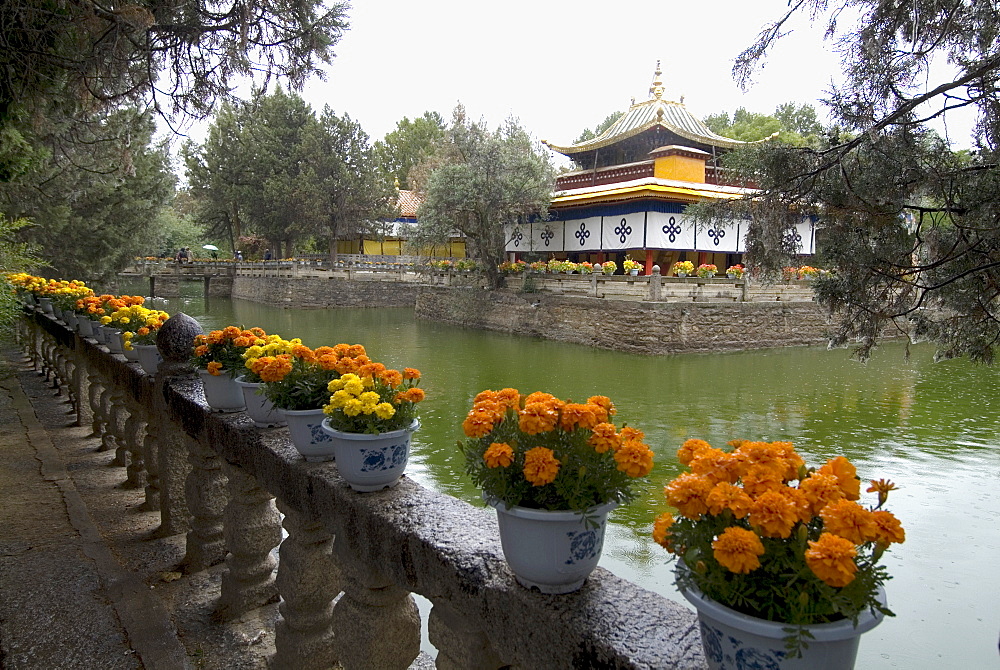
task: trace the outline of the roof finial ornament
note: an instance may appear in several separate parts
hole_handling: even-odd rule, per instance
[[[651,98],[661,99],[664,92],[664,87],[661,78],[662,74],[660,60],[657,60],[656,68],[653,81],[650,87],[649,92]]]

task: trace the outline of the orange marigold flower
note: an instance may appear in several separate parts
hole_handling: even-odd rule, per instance
[[[905,532],[899,521],[891,512],[883,510],[877,510],[871,513],[876,527],[874,538],[879,544],[902,543],[905,541]]]
[[[752,498],[756,498],[765,493],[771,491],[779,490],[784,487],[781,470],[765,464],[755,463],[748,465],[737,460],[735,468],[742,471],[741,479],[744,489]]]
[[[206,356],[209,352],[209,346],[203,344],[196,347],[194,351],[195,356]]]
[[[689,465],[694,456],[701,450],[711,448],[710,444],[704,440],[692,438],[685,441],[678,450],[677,455],[678,460],[685,466]]]
[[[714,483],[723,482],[734,483],[738,478],[736,470],[737,461],[728,454],[719,449],[709,448],[699,451],[690,462],[690,468],[693,473],[707,478]]]
[[[278,356],[272,357],[265,367],[258,373],[262,380],[266,382],[282,381],[292,368],[291,358],[288,354],[283,354]]]
[[[559,426],[565,431],[570,432],[574,430],[578,427],[587,429],[591,429],[599,423],[597,416],[594,412],[594,406],[584,404],[570,403],[566,403],[562,408],[559,414]]]
[[[469,412],[463,423],[463,430],[466,436],[474,438],[483,437],[492,431],[495,423],[495,416],[493,412],[489,411],[483,411],[475,408]]]
[[[334,364],[334,369],[341,374],[356,373],[360,367],[354,358],[346,357],[340,357]]]
[[[406,367],[403,371],[403,378],[407,380],[415,380],[420,379],[421,375],[420,371],[414,368]]]
[[[320,367],[321,369],[329,371],[337,369],[338,358],[336,355],[327,353],[327,354],[316,356],[316,362]]]
[[[621,447],[615,451],[613,457],[617,464],[617,469],[634,478],[643,477],[649,474],[652,469],[654,455],[647,445],[638,441],[632,440],[623,443]]]
[[[425,398],[425,392],[419,388],[411,388],[396,394],[395,399],[397,401],[405,401],[415,403],[423,401]]]
[[[551,394],[544,392],[533,392],[524,398],[525,405],[540,402],[555,402],[562,404],[556,397]]]
[[[829,504],[820,511],[824,524],[824,531],[847,539],[856,544],[860,544],[875,539],[877,527],[871,511],[850,500],[843,499]]]
[[[221,332],[221,336],[226,339],[232,339],[239,336],[242,332],[240,328],[236,326],[231,325],[224,328]]]
[[[327,346],[322,346],[315,349],[314,353],[317,359],[317,360],[324,356],[332,356],[335,358],[339,358],[336,353],[333,347]]]
[[[149,327],[143,326],[137,330],[137,334],[140,336],[144,336],[149,334],[150,330]]]
[[[259,338],[266,338],[267,336],[266,332],[262,328],[258,327],[253,327],[249,329],[249,332]]]
[[[558,412],[550,403],[542,402],[536,402],[526,405],[520,413],[519,422],[519,427],[521,431],[529,435],[534,435],[553,430],[557,424],[558,418]]]
[[[620,437],[617,433],[614,424],[608,423],[601,423],[593,427],[593,434],[588,440],[588,444],[594,447],[596,453],[604,453],[611,449],[618,449],[621,443]]]
[[[728,482],[722,482],[715,484],[707,497],[706,502],[710,513],[717,516],[727,509],[731,511],[736,518],[740,519],[748,516],[753,501],[742,488]]]
[[[860,497],[860,479],[858,478],[855,466],[846,458],[842,456],[839,456],[830,460],[817,471],[823,474],[830,474],[836,476],[846,499],[850,501],[858,500]]]
[[[606,414],[600,421],[607,421],[607,418],[616,414],[617,412],[616,408],[610,398],[606,396],[592,396],[587,399],[588,404],[596,405],[602,408]]]
[[[811,505],[807,497],[804,492],[797,488],[787,486],[783,486],[775,490],[789,500],[794,507],[798,516],[798,520],[804,523],[808,523],[813,517]]]
[[[496,397],[498,402],[506,407],[516,410],[520,409],[520,394],[516,389],[510,388],[505,388],[496,392]]]
[[[803,491],[810,503],[812,514],[817,514],[827,505],[843,498],[844,494],[836,476],[814,472],[799,484],[799,488]]]
[[[193,345],[197,346],[200,345],[207,344],[207,338],[204,334],[199,334],[194,337]]]
[[[655,519],[653,529],[653,538],[655,542],[672,553],[672,547],[670,543],[669,533],[669,529],[674,523],[674,517],[667,512],[660,515]]]
[[[631,441],[645,441],[645,436],[644,432],[636,428],[627,426],[623,426],[620,432],[622,442]]]
[[[855,545],[849,540],[830,533],[822,533],[817,541],[808,541],[809,547],[804,553],[806,562],[811,571],[821,580],[831,586],[839,588],[846,586],[854,580],[857,567],[855,560],[857,553]]]
[[[712,544],[714,557],[720,564],[731,572],[739,574],[746,574],[761,566],[759,557],[766,552],[760,539],[753,531],[737,527],[728,527]]]
[[[874,492],[878,492],[878,506],[880,507],[885,504],[888,497],[889,492],[896,489],[896,486],[891,481],[883,479],[877,480],[870,480],[871,485],[867,490],[868,493]]]
[[[555,480],[559,470],[560,461],[556,459],[552,450],[544,447],[535,447],[525,453],[525,463],[523,471],[526,480],[535,486],[543,486]]]
[[[790,537],[792,529],[800,517],[793,502],[775,490],[766,492],[755,499],[750,509],[749,522],[753,527],[758,528],[763,537],[784,538]]]
[[[364,346],[358,344],[348,346],[347,355],[351,357],[356,358],[367,355]]]
[[[316,357],[314,351],[308,347],[301,345],[296,345],[291,348],[291,354],[297,358],[299,358],[307,362],[316,362]]]
[[[387,369],[378,377],[383,381],[391,388],[396,388],[403,382],[403,375],[397,370]]]
[[[783,478],[785,482],[798,479],[800,467],[805,465],[805,461],[794,449],[793,442],[771,442],[772,447],[780,454],[779,458],[784,461],[785,467]]]
[[[216,376],[220,376],[222,367],[222,364],[218,362],[212,361],[207,364],[207,370],[211,375]]]
[[[505,443],[498,443],[494,442],[488,448],[483,456],[485,463],[489,468],[504,467],[509,467],[513,461],[514,452],[511,446]]]
[[[684,516],[692,519],[696,519],[708,511],[707,498],[713,487],[712,483],[701,477],[690,473],[686,473],[681,475],[668,484],[664,490],[668,503],[675,508]]]
[[[496,402],[496,392],[492,390],[487,389],[480,392],[474,397],[473,402],[474,406],[479,404],[483,402]]]

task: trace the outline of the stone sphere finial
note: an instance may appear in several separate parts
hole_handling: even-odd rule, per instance
[[[659,265],[654,264],[652,268],[652,274],[657,275],[661,274],[661,270]]]
[[[157,347],[165,362],[177,364],[186,363],[192,354],[192,343],[195,336],[203,333],[202,328],[195,319],[183,313],[176,313],[169,318],[158,331],[156,339]]]

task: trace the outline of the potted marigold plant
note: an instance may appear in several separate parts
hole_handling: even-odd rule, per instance
[[[727,268],[726,272],[728,278],[733,279],[739,279],[743,278],[745,271],[745,267],[741,264],[736,264]]]
[[[265,394],[264,381],[260,374],[274,357],[283,354],[290,354],[293,348],[301,344],[300,339],[286,340],[275,334],[264,336],[263,341],[250,347],[243,353],[244,367],[241,375],[237,376],[234,381],[243,394],[247,414],[257,427],[269,427],[284,426],[286,422],[281,412]]]
[[[690,261],[685,260],[673,263],[672,268],[672,272],[679,277],[686,277],[690,275],[694,272],[694,264]]]
[[[307,461],[319,461],[332,460],[334,456],[332,441],[321,425],[325,416],[322,408],[330,399],[329,383],[343,374],[356,371],[371,363],[362,345],[339,344],[333,347],[323,346],[313,350],[305,346],[297,338],[289,341],[293,344],[289,352],[255,359],[250,368],[264,382],[263,393],[280,410],[288,426],[292,442]]]
[[[633,276],[637,275],[643,266],[639,263],[627,256],[622,265],[623,271]]]
[[[699,278],[711,278],[715,276],[717,272],[718,268],[715,264],[701,264],[696,268],[696,273]]]
[[[234,379],[243,367],[243,354],[249,347],[262,343],[266,334],[263,329],[255,328],[245,330],[235,326],[228,326],[221,330],[211,331],[208,335],[200,334],[194,338],[191,363],[196,369],[203,383],[206,400],[213,410],[219,412],[233,412],[245,410],[242,390],[235,384]]]
[[[699,612],[705,653],[711,668],[726,668],[725,658],[755,658],[755,667],[852,668],[860,635],[892,613],[885,606],[883,583],[890,577],[879,561],[890,544],[904,542],[905,532],[894,515],[883,508],[894,485],[884,480],[872,481],[867,492],[878,494],[874,505],[861,505],[860,482],[853,465],[844,457],[833,458],[818,469],[807,467],[790,442],[731,441],[734,451],[726,452],[697,439],[686,441],[678,452],[679,461],[690,469],[665,486],[666,501],[677,510],[678,517],[666,512],[655,521],[653,537],[676,558],[676,579],[680,590]]]
[[[386,368],[382,363],[370,363],[359,367],[356,373],[346,373],[328,383],[329,402],[322,408],[327,417],[322,424],[323,429],[332,439],[338,471],[355,491],[370,492],[393,486],[398,482],[406,467],[412,434],[418,429],[417,404],[425,399],[424,391],[419,388],[420,372],[412,367],[401,371]]]
[[[600,558],[607,515],[615,506],[633,499],[632,483],[649,474],[653,464],[653,453],[645,443],[642,431],[630,427],[616,428],[611,419],[616,410],[609,397],[593,396],[584,403],[565,402],[547,393],[537,392],[525,396],[510,388],[497,391],[487,390],[477,395],[462,427],[468,440],[461,444],[468,474],[482,490],[485,501],[496,509],[504,555],[519,583],[549,593],[566,593],[579,589]]]
[[[613,275],[617,270],[617,263],[612,260],[608,260],[601,264],[601,270],[604,275]]]

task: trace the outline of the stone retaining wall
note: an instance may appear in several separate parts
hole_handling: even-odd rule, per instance
[[[486,291],[481,289],[423,287],[417,298],[416,315],[421,318],[470,327],[532,336],[612,350],[655,355],[676,353],[732,351],[798,345],[826,344],[826,332],[833,330],[833,321],[823,308],[812,302],[701,303],[647,302],[572,297],[538,293],[526,294],[510,291]]]
[[[371,279],[362,278],[356,275],[350,279],[337,277],[255,277],[237,276],[233,278],[232,297],[281,307],[296,308],[363,307],[414,307],[420,286],[410,283],[377,280],[373,273]]]

